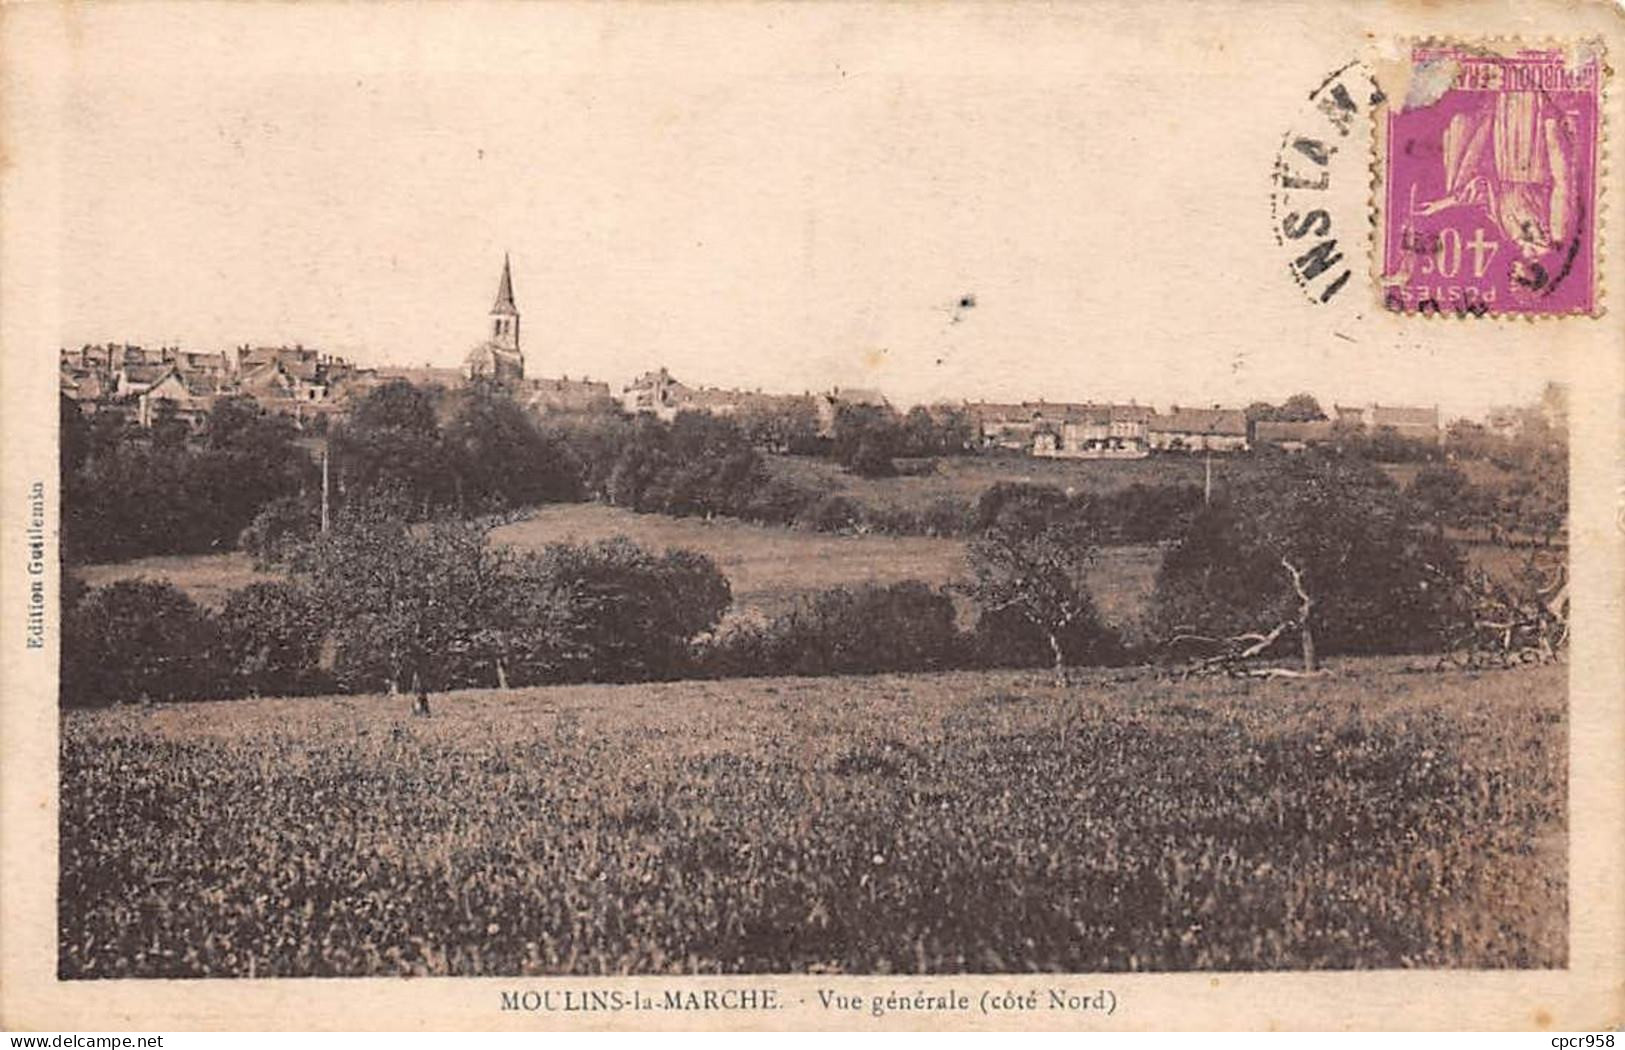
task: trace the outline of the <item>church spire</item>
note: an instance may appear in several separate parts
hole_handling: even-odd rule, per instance
[[[504,264],[495,303],[491,311],[494,314],[507,314],[514,315],[518,313],[513,294],[510,265],[508,254],[504,254]]]
[[[520,337],[520,315],[514,300],[509,259],[506,252],[496,300],[490,312],[489,344],[497,349],[511,353],[517,357],[521,354]]]

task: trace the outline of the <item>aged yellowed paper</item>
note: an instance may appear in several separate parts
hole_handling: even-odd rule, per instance
[[[0,8],[0,524],[0,1024],[9,1029],[558,1028],[1617,1029],[1625,1002],[1625,708],[1622,701],[1625,337],[1617,307],[1621,11],[1609,3],[1215,3],[1192,4],[31,4]]]

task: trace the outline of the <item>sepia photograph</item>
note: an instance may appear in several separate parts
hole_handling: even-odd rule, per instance
[[[1554,5],[1544,33],[1473,34],[1469,15],[1352,4],[1294,45],[1271,25],[1317,22],[1309,4],[1067,5],[41,5],[5,31],[37,45],[8,107],[7,264],[24,229],[37,266],[6,284],[5,379],[44,437],[17,463],[25,423],[8,423],[8,536],[29,550],[5,699],[30,675],[29,785],[7,782],[7,892],[41,902],[30,966],[58,1002],[128,1002],[298,978],[480,978],[476,1026],[585,1011],[643,1026],[794,1016],[800,1024],[1106,1024],[1139,975],[1326,974],[1593,975],[1619,943],[1618,827],[1581,853],[1616,777],[1621,332],[1606,306],[1608,62],[1618,62],[1618,12]],[[1569,1024],[1618,1023],[1619,996],[1563,998]],[[380,1005],[455,984],[368,984]],[[1552,1024],[1510,1003],[1492,1027]],[[1576,932],[1576,892],[1597,895],[1590,932]]]

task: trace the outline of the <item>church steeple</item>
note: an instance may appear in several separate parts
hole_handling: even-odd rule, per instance
[[[520,315],[514,300],[509,259],[506,252],[495,303],[491,309],[491,343],[499,348],[516,353],[520,353]]]

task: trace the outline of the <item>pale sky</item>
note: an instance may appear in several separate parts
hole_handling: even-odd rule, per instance
[[[686,382],[787,391],[876,385],[901,403],[945,397],[1139,400],[1156,404],[1239,404],[1305,389],[1332,400],[1438,404],[1452,415],[1533,397],[1555,370],[1526,323],[1403,322],[1372,309],[1360,210],[1348,222],[1358,278],[1331,307],[1311,306],[1287,276],[1268,210],[1274,154],[1315,84],[1347,56],[1315,41],[1318,17],[1268,33],[1245,32],[1186,4],[1151,19],[1112,5],[825,7],[267,5],[69,5],[34,16],[66,57],[52,86],[61,129],[57,301],[61,345],[112,340],[206,348],[302,341],[368,363],[455,365],[482,334],[505,250],[511,254],[529,373],[624,380],[662,364]],[[1349,184],[1345,197],[1361,210],[1367,186]]]

